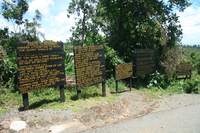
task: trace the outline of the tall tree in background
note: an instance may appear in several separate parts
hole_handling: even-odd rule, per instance
[[[40,41],[39,38],[39,36],[42,36],[44,39],[44,34],[37,29],[41,27],[41,24],[38,23],[39,20],[40,22],[42,18],[42,14],[38,11],[40,10],[36,10],[35,13],[36,13],[32,20],[30,21],[26,19],[25,22],[25,29],[22,30],[23,40],[25,41],[29,41],[31,42],[36,41]]]
[[[75,24],[76,26],[71,28],[72,33],[72,37],[70,39],[71,43],[76,46],[93,45],[98,44],[102,42],[102,37],[99,33],[100,28],[98,24],[96,23],[95,22],[97,18],[95,15],[96,15],[96,9],[97,1],[95,0],[71,0],[73,1],[69,4],[68,11],[68,17],[70,17],[73,15],[75,16],[75,20],[77,20],[76,24]]]
[[[15,33],[20,32],[21,28],[20,26],[24,23],[23,19],[23,15],[28,11],[29,6],[27,1],[25,0],[10,0],[12,1],[3,0],[2,7],[2,14],[5,19],[12,22],[14,31]]]
[[[171,47],[175,45],[180,41],[182,33],[181,27],[178,20],[178,16],[173,11],[174,8],[178,8],[181,12],[182,11],[191,4],[186,0],[169,0],[167,4],[163,1],[157,0],[114,0],[109,1],[105,0],[100,0],[98,7],[100,9],[99,13],[103,20],[105,20],[102,28],[107,39],[109,45],[113,48],[118,51],[120,56],[124,58],[127,61],[132,61],[134,54],[134,48],[153,48],[158,51],[161,56],[163,49],[167,47]]]
[[[42,26],[37,22],[41,21],[42,17],[42,14],[37,10],[35,11],[35,15],[32,20],[28,20],[26,19],[24,20],[23,16],[28,10],[29,6],[27,1],[25,0],[13,0],[9,1],[7,0],[3,0],[2,7],[1,6],[2,15],[7,21],[11,21],[11,22],[13,25],[14,34],[10,35],[17,39],[17,41],[40,41],[38,36],[42,36],[44,39],[44,34],[39,31],[38,28],[39,28]]]

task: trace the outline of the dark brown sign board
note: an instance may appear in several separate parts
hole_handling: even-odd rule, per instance
[[[132,63],[126,63],[124,64],[120,64],[115,66],[115,80],[119,80],[132,77],[133,71],[132,67],[133,67]]]
[[[127,63],[123,64],[120,64],[115,66],[115,73],[116,87],[116,92],[118,92],[118,80],[129,78],[130,78],[130,88],[131,90],[132,83],[132,79],[131,79],[133,72],[133,68],[132,70],[133,64],[131,63]]]
[[[105,83],[106,81],[106,74],[105,61],[104,54],[105,52],[104,47],[103,45],[99,45],[97,46],[79,47],[74,47],[74,60],[75,66],[76,80],[76,84],[77,90],[81,90],[88,87],[101,83]]]
[[[61,86],[65,84],[66,80],[65,79],[64,55],[63,47],[63,43],[52,43],[54,42],[48,43],[34,43],[30,42],[32,43],[18,43],[16,44],[17,48],[17,56],[18,62],[17,60],[18,68],[18,85],[19,93],[22,94],[26,94],[33,91],[45,89],[51,87]]]
[[[135,49],[136,59],[136,74],[137,76],[141,76],[152,73],[154,72],[156,67],[155,64],[155,50],[153,49]]]
[[[179,63],[181,64],[177,65],[176,70],[176,79],[190,79],[192,74],[192,65],[188,63]],[[186,77],[183,77],[184,76]]]

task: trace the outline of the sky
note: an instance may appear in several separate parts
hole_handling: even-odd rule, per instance
[[[41,26],[40,31],[45,34],[46,41],[47,40],[60,41],[66,42],[66,41],[71,35],[70,28],[75,25],[75,21],[73,17],[69,18],[67,16],[67,10],[68,6],[71,1],[72,0],[27,0],[29,4],[29,9],[26,13],[24,17],[26,19],[31,19],[33,18],[35,14],[35,10],[37,9],[41,12],[42,16],[42,21],[40,22]],[[200,45],[200,0],[191,0],[189,1],[193,3],[193,5],[189,7],[183,12],[176,12],[179,17],[179,20],[183,30],[183,34],[182,43],[184,45]],[[10,23],[8,23],[0,14],[0,28],[3,28],[10,25],[12,30],[12,27]],[[0,4],[2,1],[4,0],[0,0]]]

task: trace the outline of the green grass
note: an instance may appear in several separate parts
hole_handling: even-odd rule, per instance
[[[4,114],[5,113],[10,112],[10,110],[0,110],[0,114]]]
[[[117,99],[115,95],[109,95],[109,93],[107,97],[102,97],[102,92],[101,85],[96,85],[98,86],[93,86],[82,90],[82,99],[78,100],[77,97],[77,93],[75,89],[65,89],[65,102],[60,102],[60,95],[59,88],[50,88],[29,93],[29,105],[30,109],[35,109],[39,110],[44,108],[59,109],[69,109],[74,111],[83,110],[86,108],[90,108],[92,106],[96,105],[100,105],[106,102],[111,102]],[[5,113],[9,111],[8,109],[12,108],[16,108],[20,109],[23,105],[22,100],[22,95],[17,92],[16,93],[12,93],[8,90],[6,89],[2,89],[0,95],[0,108],[1,112],[0,113]]]
[[[106,97],[102,97],[102,93],[101,84],[89,87],[82,90],[82,99],[78,100],[77,97],[77,93],[75,89],[76,88],[70,89],[65,89],[65,102],[60,102],[60,95],[59,88],[50,88],[29,93],[29,101],[30,109],[35,109],[40,110],[44,108],[59,109],[67,109],[75,111],[82,110],[89,108],[92,106],[97,106],[110,102],[117,100],[118,93],[115,93],[116,92],[115,83],[114,79],[110,78],[106,84],[106,91],[107,95]],[[152,86],[151,88],[141,87],[139,88],[139,92],[144,93],[150,97],[153,98],[162,98],[163,95],[168,95],[186,93],[193,93],[200,94],[200,75],[195,74],[193,75],[191,80],[182,80],[174,81],[170,83],[167,88],[164,89]],[[2,88],[0,90],[0,113],[2,114],[10,111],[11,108],[16,108],[20,109],[23,105],[22,100],[22,95],[17,92],[13,93],[8,89]],[[118,84],[119,90],[119,92],[121,92],[129,90],[130,89],[126,87],[124,83],[120,81]]]
[[[178,94],[187,93],[200,94],[200,75],[199,75],[194,72],[192,77],[191,79],[181,80],[177,80],[170,83],[167,88],[164,89],[156,87],[152,86],[154,87],[148,88],[140,87],[139,90],[143,93],[147,94],[149,97],[154,98],[162,98],[163,95],[169,95]]]

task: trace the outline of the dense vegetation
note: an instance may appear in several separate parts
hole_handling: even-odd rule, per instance
[[[107,70],[112,70],[114,65],[127,62],[135,62],[135,57],[134,48],[148,48],[157,50],[156,59],[156,65],[157,71],[150,75],[146,75],[143,77],[138,77],[140,80],[139,84],[135,79],[133,83],[137,89],[145,90],[153,90],[153,92],[159,92],[163,94],[164,90],[167,94],[178,93],[200,93],[200,46],[198,45],[191,46],[181,45],[181,41],[182,33],[181,26],[178,21],[178,16],[174,13],[174,9],[176,8],[181,11],[191,5],[188,0],[169,0],[167,4],[161,0],[78,0],[72,0],[68,8],[68,17],[73,14],[76,14],[77,18],[76,26],[71,28],[72,36],[65,44],[65,68],[67,76],[74,76],[74,64],[68,53],[72,53],[74,45],[75,46],[105,45],[106,50],[105,57]],[[17,68],[16,59],[17,55],[15,46],[16,42],[40,42],[39,36],[45,37],[41,32],[37,31],[37,27],[40,27],[39,21],[41,21],[42,15],[37,9],[35,17],[31,20],[24,19],[23,16],[28,9],[28,3],[26,0],[10,1],[3,0],[1,9],[2,13],[1,15],[7,20],[12,22],[14,27],[14,31],[11,31],[7,28],[0,29],[0,98],[0,108],[18,106],[19,100],[19,94],[17,94]],[[191,80],[186,80],[176,81],[173,76],[175,72],[176,66],[181,62],[189,62],[193,67],[193,74]],[[50,88],[48,89],[34,92],[30,94],[33,98],[31,100],[31,105],[35,102],[40,102],[38,96],[41,96],[45,99],[55,99],[44,101],[45,102],[59,102],[58,93],[56,88]],[[86,98],[101,95],[100,86],[94,86],[83,90],[83,97]],[[107,80],[106,84],[109,91],[114,91],[115,83],[113,76],[113,72],[109,71],[107,74]],[[75,100],[76,89],[68,89],[64,94],[68,96],[67,101]],[[119,83],[119,89],[126,89],[126,82],[124,81]],[[50,42],[54,40],[46,40],[43,42]],[[7,99],[13,99],[9,103]]]

